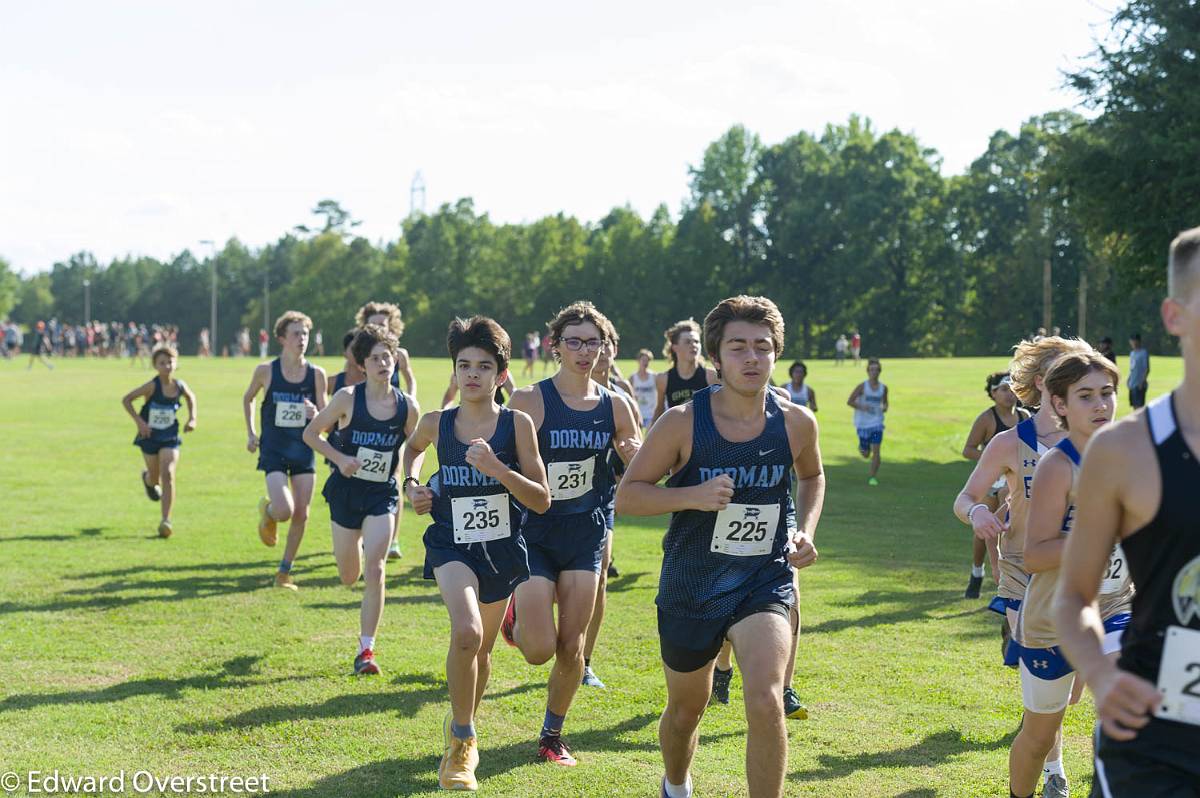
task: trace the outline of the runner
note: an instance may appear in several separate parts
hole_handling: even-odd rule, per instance
[[[417,425],[419,410],[416,401],[390,384],[399,342],[391,332],[380,325],[368,324],[357,333],[350,347],[355,361],[366,373],[366,382],[337,391],[330,403],[309,422],[303,433],[304,443],[338,466],[326,480],[322,493],[329,505],[335,558],[342,584],[354,585],[362,575],[365,585],[360,614],[359,648],[352,668],[355,675],[374,675],[380,672],[374,658],[375,639],[383,609],[385,567],[388,547],[400,517],[399,494],[395,473],[401,446]],[[339,431],[333,443],[320,436],[336,425]]]
[[[330,397],[343,388],[361,383],[366,380],[366,373],[360,365],[355,362],[351,347],[359,328],[353,328],[346,332],[342,339],[344,360],[343,370],[335,375],[326,389]]]
[[[1021,728],[1011,747],[1009,761],[1010,794],[1032,797],[1047,756],[1061,735],[1066,706],[1077,701],[1084,684],[1075,682],[1073,670],[1058,648],[1059,639],[1053,619],[1052,605],[1062,560],[1064,540],[1071,533],[1075,516],[1076,482],[1081,455],[1093,433],[1113,419],[1119,377],[1115,367],[1098,352],[1082,353],[1072,352],[1058,358],[1043,380],[1054,412],[1067,435],[1038,462],[1032,483],[1023,560],[1030,577],[1013,636],[1020,648],[1019,668],[1024,710]],[[1100,597],[1100,610],[1105,632],[1105,652],[1119,652],[1121,632],[1128,624],[1132,591],[1119,545],[1112,551],[1111,578],[1106,579]],[[1065,774],[1050,772],[1042,795],[1068,795]]]
[[[1064,651],[1094,693],[1096,708],[1094,796],[1109,798],[1159,798],[1200,795],[1200,573],[1200,543],[1194,510],[1196,488],[1200,481],[1200,227],[1181,233],[1170,245],[1167,297],[1161,311],[1167,332],[1179,338],[1184,367],[1184,382],[1172,393],[1152,401],[1146,411],[1136,413],[1097,433],[1087,451],[1080,477],[1076,530],[1067,541],[1055,615]],[[1103,654],[1104,629],[1095,603],[1105,578],[1113,576],[1109,550],[1118,539],[1137,592],[1133,600],[1133,619],[1123,635],[1121,657],[1115,665]]]
[[[666,410],[689,401],[693,393],[719,381],[716,371],[705,366],[700,358],[701,344],[701,333],[699,324],[690,318],[678,322],[663,333],[666,340],[663,352],[673,363],[666,372],[659,372],[655,377],[657,394],[654,420],[658,419]]]
[[[356,326],[361,327],[367,324],[376,324],[386,327],[399,341],[405,328],[400,308],[394,304],[375,301],[371,301],[362,306],[356,313]],[[399,379],[403,376],[408,395],[415,398],[417,394],[417,386],[415,376],[407,350],[401,347],[397,349],[395,367],[391,380],[393,387],[399,387]],[[399,523],[394,530],[394,536],[388,548],[388,560],[399,560],[402,556],[399,535]]]
[[[608,578],[616,578],[619,574],[614,564],[613,549],[615,526],[615,493],[626,466],[611,449],[605,457],[606,487],[603,507],[605,515],[606,539],[595,604],[585,639],[582,685],[604,689],[605,685],[592,669],[591,661],[606,608],[606,596]],[[592,371],[592,379],[612,393],[615,401],[619,400],[625,402],[635,418],[641,418],[637,406],[629,392],[622,388],[613,374],[614,362],[618,352],[619,336],[611,322],[606,331],[607,339],[601,348],[600,354]],[[637,438],[641,439],[639,426]]]
[[[888,387],[879,380],[882,368],[879,359],[870,358],[867,365],[868,380],[856,386],[847,401],[847,405],[854,408],[854,423],[859,441],[859,453],[865,459],[870,458],[868,485],[878,486],[877,474],[881,463],[881,447],[884,431],[884,416],[889,409]],[[856,349],[855,358],[856,364],[858,360]]]
[[[516,391],[509,406],[529,414],[538,430],[538,448],[548,473],[552,503],[545,516],[530,516],[525,528],[531,578],[516,589],[501,629],[507,643],[519,646],[528,663],[540,664],[556,658],[549,678],[547,707],[539,742],[539,758],[559,765],[574,766],[577,762],[561,736],[564,719],[582,680],[584,640],[594,606],[607,533],[603,508],[606,478],[602,462],[611,447],[626,463],[639,448],[637,419],[627,404],[612,399],[612,394],[589,378],[607,334],[608,321],[590,302],[576,302],[560,310],[549,326],[555,357],[561,365],[554,377]],[[556,630],[553,607],[557,598],[558,622]]]
[[[856,329],[852,334],[850,342],[850,346],[855,366],[860,364],[862,337]]]
[[[987,541],[998,540],[1000,577],[996,594],[988,608],[1003,618],[1001,629],[1002,658],[1007,667],[1017,668],[1020,657],[1020,645],[1010,641],[1010,631],[1014,628],[1029,579],[1023,563],[1027,515],[1034,470],[1040,457],[1065,436],[1058,426],[1044,382],[1045,375],[1058,357],[1071,352],[1090,353],[1092,348],[1084,342],[1053,337],[1043,337],[1036,341],[1023,341],[1015,347],[1010,370],[1011,389],[1025,405],[1039,407],[1033,416],[998,434],[989,442],[954,504],[954,513],[962,521],[972,527],[974,535]],[[1007,519],[1003,522],[989,509],[985,499],[996,481],[1002,477],[1006,478],[1009,492]],[[1061,763],[1061,735],[1048,755],[1043,772],[1048,784],[1051,776],[1066,776]]]
[[[424,537],[426,552],[424,578],[436,580],[451,621],[451,639],[446,665],[451,707],[444,726],[445,749],[439,768],[439,785],[444,789],[477,790],[475,772],[479,759],[474,717],[491,673],[491,651],[514,586],[529,579],[527,548],[521,532],[528,510],[544,512],[550,508],[550,491],[538,450],[536,432],[529,415],[500,406],[494,399],[495,389],[507,379],[511,346],[508,334],[491,318],[454,319],[446,339],[458,382],[463,385],[461,406],[424,414],[404,453],[405,491],[416,513],[433,515]],[[427,487],[420,485],[418,459],[429,445],[435,446],[439,468]]]
[[[500,385],[494,390],[494,401],[500,405],[504,405],[516,390],[516,386],[511,377],[511,373],[506,371]],[[459,392],[456,373],[452,373],[448,386],[443,395],[441,407],[443,410],[451,408]]]
[[[31,370],[35,361],[40,362],[50,370],[55,369],[48,357],[52,352],[52,346],[46,328],[45,321],[38,321],[32,335],[34,340],[30,350],[30,360],[26,370]]]
[[[1027,410],[1017,407],[1016,397],[1011,388],[1011,380],[1007,372],[995,372],[987,377],[985,391],[993,403],[992,407],[980,413],[973,424],[962,452],[964,458],[977,462],[986,446],[995,435],[1013,427],[1020,421],[1030,416]],[[998,578],[998,550],[993,542],[989,543],[973,536],[973,562],[964,598],[975,599],[980,597],[983,578],[983,565],[985,556],[989,558],[994,578]],[[993,486],[984,502],[993,514],[1007,499],[1007,481],[1002,475]]]
[[[639,410],[642,426],[647,429],[652,425],[655,415],[655,410],[657,399],[657,390],[656,383],[657,373],[649,370],[649,365],[654,357],[652,351],[644,348],[638,351],[638,370],[630,376],[630,382]]]
[[[161,520],[157,530],[160,537],[169,538],[173,531],[171,517],[176,495],[176,473],[180,448],[179,424],[176,415],[182,399],[188,406],[189,416],[184,428],[185,433],[195,430],[197,408],[195,395],[182,380],[175,379],[174,374],[178,360],[177,352],[171,346],[160,346],[153,352],[151,360],[158,373],[153,379],[132,390],[122,398],[122,404],[136,424],[138,433],[133,442],[142,451],[146,467],[141,474],[142,483],[148,498],[161,503]],[[133,409],[133,399],[144,399],[140,412]]]
[[[275,546],[277,541],[277,522],[290,521],[286,545],[275,580],[276,587],[297,590],[290,571],[305,531],[314,487],[315,462],[313,451],[303,440],[304,427],[326,404],[326,376],[324,370],[308,362],[305,357],[312,321],[299,311],[286,311],[275,323],[274,332],[281,346],[281,356],[271,361],[257,365],[243,399],[248,451],[259,455],[257,468],[265,473],[267,496],[258,502],[259,536],[266,546]],[[259,390],[265,392],[261,410],[262,439],[255,433],[253,406]]]
[[[526,334],[523,346],[523,351],[524,367],[522,371],[522,378],[529,377],[531,380],[534,376],[534,368],[538,355],[540,340],[536,331],[531,331]]]
[[[807,407],[814,413],[818,412],[816,393],[806,382],[808,372],[805,363],[801,361],[795,361],[789,368],[790,381],[783,387],[787,390],[788,398],[795,404]]]
[[[660,791],[669,798],[686,798],[692,794],[690,767],[698,741],[698,725],[710,696],[713,662],[726,636],[731,640],[748,682],[757,688],[745,692],[747,722],[746,769],[750,797],[782,796],[787,763],[787,740],[781,695],[791,633],[787,619],[795,602],[792,567],[804,568],[816,560],[812,536],[820,516],[825,488],[815,418],[808,410],[778,399],[767,387],[774,363],[783,348],[783,320],[776,306],[766,298],[742,296],[724,300],[706,316],[704,331],[706,349],[721,369],[722,385],[699,391],[689,404],[669,410],[654,427],[617,493],[618,512],[642,516],[671,513],[657,600],[659,636],[669,698],[658,729],[666,773]],[[793,468],[798,472],[796,528],[787,523],[793,509],[788,474]],[[670,473],[666,488],[656,484]]]

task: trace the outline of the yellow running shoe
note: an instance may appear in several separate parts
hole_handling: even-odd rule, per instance
[[[476,791],[479,786],[474,774],[479,762],[479,756],[476,737],[461,739],[451,735],[449,744],[443,757],[443,765],[440,770],[439,783],[442,789],[449,790]]]
[[[258,525],[258,531],[260,538],[265,545],[272,547],[276,545],[277,541],[277,522],[270,516],[268,511],[269,505],[269,499],[263,497],[259,502],[258,506],[260,518]]]
[[[158,535],[162,538],[169,538],[173,532],[172,523],[168,520],[163,520],[158,527]]]
[[[290,574],[281,572],[277,572],[275,580],[275,585],[276,587],[288,589],[294,591],[298,591],[298,587],[293,580]]]

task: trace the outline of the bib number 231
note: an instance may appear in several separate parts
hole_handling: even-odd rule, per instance
[[[511,537],[509,505],[509,494],[504,493],[486,496],[453,498],[450,503],[454,522],[454,539],[457,544],[479,543]]]
[[[711,545],[712,552],[733,556],[758,556],[768,554],[772,551],[780,517],[780,508],[779,504],[763,505],[731,504],[717,514]]]
[[[1169,626],[1166,632],[1157,686],[1162,696],[1162,702],[1157,712],[1158,717],[1200,726],[1200,631],[1177,626]]]
[[[588,493],[592,486],[595,461],[595,457],[587,460],[574,462],[553,462],[548,464],[548,474],[551,491],[551,499],[557,501],[568,500],[580,497]]]

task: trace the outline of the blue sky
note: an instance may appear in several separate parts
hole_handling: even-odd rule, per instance
[[[496,221],[519,222],[562,211],[590,221],[625,203],[647,215],[662,201],[675,213],[687,191],[687,167],[729,126],[741,122],[770,143],[859,113],[881,128],[909,130],[944,156],[944,173],[960,172],[981,152],[991,132],[1078,100],[1062,87],[1061,72],[1089,53],[1113,6],[1084,0],[987,0],[727,2],[488,3],[64,2],[8,4],[0,34],[0,256],[25,274],[43,269],[79,250],[90,250],[102,261],[128,253],[168,257],[202,239],[237,238],[258,247],[303,221],[320,198],[337,199],[363,222],[360,231],[371,239],[393,239],[409,207],[409,185],[418,169],[425,176],[428,210],[467,195]]]

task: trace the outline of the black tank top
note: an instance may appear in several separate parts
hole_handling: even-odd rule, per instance
[[[1154,400],[1147,408],[1147,419],[1158,460],[1162,490],[1158,512],[1148,524],[1121,542],[1136,591],[1132,607],[1133,618],[1123,637],[1119,667],[1155,683],[1158,678],[1166,631],[1171,625],[1200,630],[1200,527],[1196,522],[1194,497],[1200,481],[1200,465],[1178,428],[1174,410],[1174,394]]]
[[[1005,423],[994,407],[990,409],[994,417],[995,423],[995,431],[994,436],[1010,429],[1010,426]],[[1017,419],[1020,419],[1019,414]]]
[[[694,393],[707,387],[706,369],[699,363],[697,363],[695,372],[692,377],[686,380],[681,378],[675,365],[668,370],[665,394],[665,403],[667,408],[685,404],[690,401]]]

